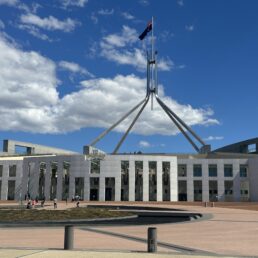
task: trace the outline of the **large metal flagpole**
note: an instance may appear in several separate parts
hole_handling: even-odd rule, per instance
[[[147,77],[146,84],[146,97],[139,103],[128,112],[124,116],[111,126],[102,133],[94,140],[91,142],[90,146],[93,146],[99,141],[113,129],[123,121],[137,109],[141,106],[139,111],[122,137],[115,148],[112,154],[116,154],[138,119],[149,101],[150,96],[151,98],[151,110],[153,110],[153,100],[154,96],[161,107],[176,126],[197,152],[201,153],[205,153],[209,152],[210,146],[205,144],[205,143],[189,126],[168,107],[158,96],[158,92],[157,59],[157,51],[155,51],[154,44],[155,40],[154,35],[154,17],[152,17],[151,24],[151,28],[152,32],[151,37],[151,53],[147,51],[146,55],[147,59],[147,69],[146,73]],[[192,137],[203,146],[200,149],[191,137]],[[145,37],[147,28],[144,32],[145,33],[144,37]],[[150,24],[147,25],[150,26]]]

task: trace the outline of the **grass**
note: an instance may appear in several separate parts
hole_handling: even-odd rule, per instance
[[[71,208],[73,209],[61,210],[41,210],[33,209],[29,210],[23,209],[0,209],[0,222],[19,222],[40,221],[61,220],[82,219],[105,218],[117,217],[121,217],[133,215],[127,212],[117,211],[112,211],[108,209],[100,208]]]

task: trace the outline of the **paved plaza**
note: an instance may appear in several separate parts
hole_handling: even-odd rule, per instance
[[[237,209],[233,209],[213,207],[189,206],[167,204],[155,204],[154,206],[182,209],[193,212],[198,212],[204,214],[212,214],[210,218],[181,223],[150,225],[157,227],[158,233],[158,254],[154,257],[184,257],[190,255],[205,257],[210,257],[215,255],[224,256],[240,257],[249,256],[253,257],[258,255],[258,215],[257,211]],[[75,251],[62,251],[64,240],[64,229],[61,227],[42,228],[36,227],[28,228],[0,228],[0,257],[86,257],[85,251],[88,257],[151,257],[152,255],[145,253],[147,246],[145,241],[147,236],[147,231],[148,225],[140,226],[103,226],[77,227],[74,232],[75,236],[74,243]],[[65,204],[58,203],[58,209],[62,209],[75,206],[74,203]],[[46,209],[53,209],[50,202]],[[154,205],[147,203],[141,205],[148,206]]]

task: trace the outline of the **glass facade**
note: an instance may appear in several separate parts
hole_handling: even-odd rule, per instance
[[[217,177],[217,165],[215,164],[209,164],[209,177]]]
[[[99,174],[100,172],[100,159],[96,158],[95,158],[91,160],[91,168],[90,173],[93,174]]]
[[[124,201],[128,201],[129,199],[129,161],[121,161],[121,200]]]
[[[143,161],[135,161],[135,201],[142,201],[143,199]]]
[[[43,199],[45,195],[44,193],[45,189],[45,183],[46,167],[46,163],[42,163],[44,162],[40,163],[39,172],[39,182],[38,195],[39,199]]]
[[[194,180],[194,201],[202,201],[202,181],[200,180]]]
[[[218,182],[215,180],[210,180],[209,183],[209,201],[212,201],[213,202],[218,200]]]
[[[200,164],[194,164],[193,167],[193,176],[196,177],[201,177],[202,175],[202,165]]]
[[[149,161],[149,201],[156,201],[157,199],[157,162],[155,161]]]
[[[233,177],[233,165],[231,164],[225,164],[224,167],[224,177]]]
[[[70,163],[68,162],[63,162],[63,168],[62,185],[62,200],[66,200],[69,196],[69,192],[70,176]]]
[[[10,165],[9,168],[9,177],[16,177],[16,165]]]
[[[15,180],[9,180],[8,183],[8,189],[7,200],[14,200],[15,198]]]
[[[179,164],[178,167],[178,177],[186,177],[187,175],[187,168],[186,164]]]
[[[248,169],[247,165],[240,165],[240,177],[244,178],[248,177]]]
[[[229,196],[233,195],[233,181],[231,180],[227,180],[225,181],[224,182],[225,196]]]
[[[51,176],[50,193],[50,198],[52,201],[55,197],[56,199],[57,189],[57,180],[58,174],[57,172],[58,166],[57,162],[52,162],[51,165]]]
[[[170,201],[170,162],[162,162],[162,179],[163,197],[163,201]]]
[[[84,178],[82,177],[75,177],[75,198],[82,200],[83,200],[84,196]]]

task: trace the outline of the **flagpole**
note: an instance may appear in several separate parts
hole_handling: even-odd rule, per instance
[[[151,110],[153,110],[153,91],[155,86],[154,79],[153,63],[154,59],[154,18],[152,15],[151,29],[152,27],[152,38],[151,43],[152,41],[152,47],[151,52],[152,50],[151,63],[152,63],[151,66],[151,88],[152,92],[151,97]]]

